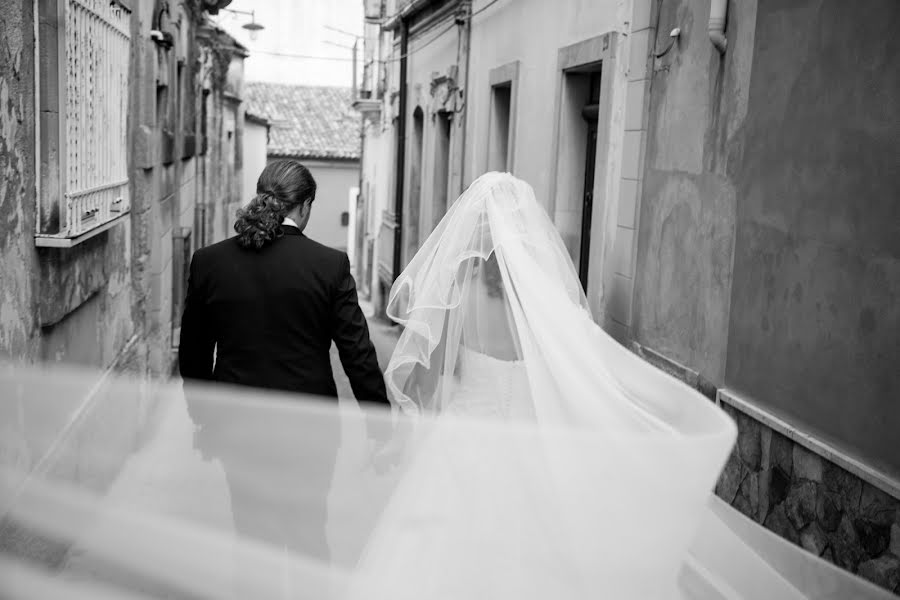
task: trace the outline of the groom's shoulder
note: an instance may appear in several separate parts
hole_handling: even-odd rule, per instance
[[[305,250],[309,255],[314,257],[318,260],[331,264],[339,265],[347,256],[346,252],[334,248],[323,244],[304,236],[304,240],[307,246]]]
[[[194,260],[206,261],[213,260],[218,257],[232,253],[240,249],[240,248],[233,237],[202,247],[198,248],[193,252]]]

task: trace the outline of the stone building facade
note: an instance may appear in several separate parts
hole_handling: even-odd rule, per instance
[[[645,357],[696,385],[737,419],[740,437],[717,488],[720,496],[767,527],[835,563],[900,594],[900,411],[895,400],[900,392],[900,347],[896,333],[900,327],[900,256],[897,252],[900,177],[891,157],[900,151],[900,120],[890,107],[900,100],[900,45],[888,32],[900,17],[896,2],[871,2],[865,15],[840,2],[824,0],[784,4],[771,0],[727,3],[726,45],[716,49],[705,26],[711,22],[709,1],[681,0],[663,3],[652,15],[656,27],[646,65],[649,90],[631,274],[634,285],[622,312],[627,318],[624,340]],[[657,58],[667,47],[672,29],[682,30],[671,50]],[[850,37],[860,40],[851,50],[836,41]]]
[[[225,237],[229,211],[240,196],[241,64],[246,51],[211,23],[199,1],[135,0],[111,4],[77,3],[58,13],[56,2],[41,3],[37,24],[32,10],[17,2],[4,2],[0,9],[4,14],[0,87],[3,91],[0,157],[4,176],[0,205],[5,218],[0,233],[0,273],[3,309],[0,318],[0,353],[16,362],[59,361],[103,369],[125,362],[155,374],[168,373],[183,291],[184,264],[192,249]],[[95,30],[78,31],[81,17],[92,17]],[[68,40],[69,56],[59,56],[59,39]],[[100,74],[118,68],[117,76],[106,80]],[[42,60],[35,64],[35,44]]]
[[[896,592],[900,583],[900,412],[900,344],[900,256],[897,251],[899,122],[894,107],[900,99],[900,46],[890,29],[900,16],[896,2],[876,1],[862,11],[838,0],[775,1],[641,0],[598,2],[519,0],[366,1],[365,71],[356,105],[365,114],[357,265],[377,307],[397,274],[431,230],[444,204],[485,170],[506,170],[528,181],[560,230],[582,279],[594,317],[616,339],[653,364],[699,389],[737,419],[740,439],[716,489],[720,496],[770,529],[837,564]],[[859,40],[851,49],[840,40]]]
[[[13,461],[21,473],[33,468],[56,470],[75,478],[86,478],[101,491],[140,439],[153,397],[116,394],[115,372],[168,377],[172,370],[191,251],[227,236],[229,212],[241,196],[242,61],[247,51],[211,23],[206,14],[219,8],[212,0],[43,1],[36,4],[2,0],[0,27],[0,362],[13,364],[63,363],[84,368],[83,385],[60,390],[51,406],[20,391],[4,389],[0,417],[0,461]],[[92,451],[108,458],[103,473],[90,473]],[[0,521],[0,539],[15,541],[17,537]]]

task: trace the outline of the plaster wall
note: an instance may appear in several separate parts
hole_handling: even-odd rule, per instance
[[[257,181],[267,162],[267,149],[268,127],[249,120],[245,120],[243,140],[243,153],[242,194],[240,198],[240,203],[243,207],[255,196]]]
[[[754,39],[756,2],[742,2],[729,5],[728,51],[723,59],[709,41],[707,29],[709,2],[689,0],[663,3],[655,44],[664,48],[671,28],[682,28],[677,46],[653,64],[644,177],[638,215],[638,240],[633,307],[633,339],[700,373],[702,377],[718,386],[723,382],[727,343],[736,202],[735,172],[742,156]]]
[[[316,200],[314,201],[309,222],[305,231],[306,235],[312,239],[328,246],[345,251],[347,247],[348,226],[342,225],[342,214],[349,211],[348,202],[350,190],[359,186],[359,163],[355,161],[320,161],[304,160],[303,163],[310,171],[317,184]]]
[[[735,178],[738,197],[725,384],[775,412],[837,444],[900,480],[900,458],[896,433],[900,428],[900,412],[896,400],[900,394],[900,306],[896,300],[900,295],[900,169],[900,120],[895,109],[900,103],[900,44],[894,32],[900,24],[900,4],[888,1],[868,2],[865,12],[836,0],[812,0],[787,4],[770,0],[759,0],[743,156]]]
[[[517,117],[510,127],[515,129],[513,174],[531,183],[539,200],[548,210],[553,208],[555,201],[554,183],[555,111],[561,75],[558,69],[558,49],[605,33],[621,30],[631,3],[616,0],[553,2],[536,0],[504,1],[494,4],[473,18],[469,79],[467,95],[467,142],[464,177],[466,187],[485,170],[488,145],[491,92],[489,78],[490,70],[514,61],[520,61],[517,97]],[[473,11],[478,11],[488,1],[478,0],[473,3]]]
[[[721,57],[706,37],[709,2],[686,0],[663,3],[657,44],[673,26],[683,29],[677,48],[654,63],[644,178],[639,211],[633,340],[698,374],[699,385],[707,389],[724,388],[896,482],[900,467],[894,433],[900,425],[900,414],[893,399],[900,391],[897,302],[900,269],[897,155],[900,125],[893,107],[900,98],[900,76],[895,68],[900,48],[891,31],[900,21],[900,10],[891,2],[874,3],[864,15],[847,4],[829,0],[784,3],[773,0],[729,3],[727,52]],[[856,39],[851,48],[841,40]]]

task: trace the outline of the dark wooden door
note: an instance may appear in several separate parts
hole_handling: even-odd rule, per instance
[[[593,200],[593,191],[595,179],[595,172],[596,152],[598,133],[598,120],[601,72],[597,71],[589,74],[589,88],[588,101],[583,110],[582,114],[587,126],[582,214],[580,249],[578,270],[580,279],[583,289],[587,292]]]

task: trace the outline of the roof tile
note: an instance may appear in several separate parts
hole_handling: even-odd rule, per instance
[[[268,156],[290,157],[302,159],[360,159],[359,115],[351,107],[351,88],[296,85],[252,82],[246,84],[245,93],[248,112],[265,117],[271,122],[269,141],[267,148]]]

